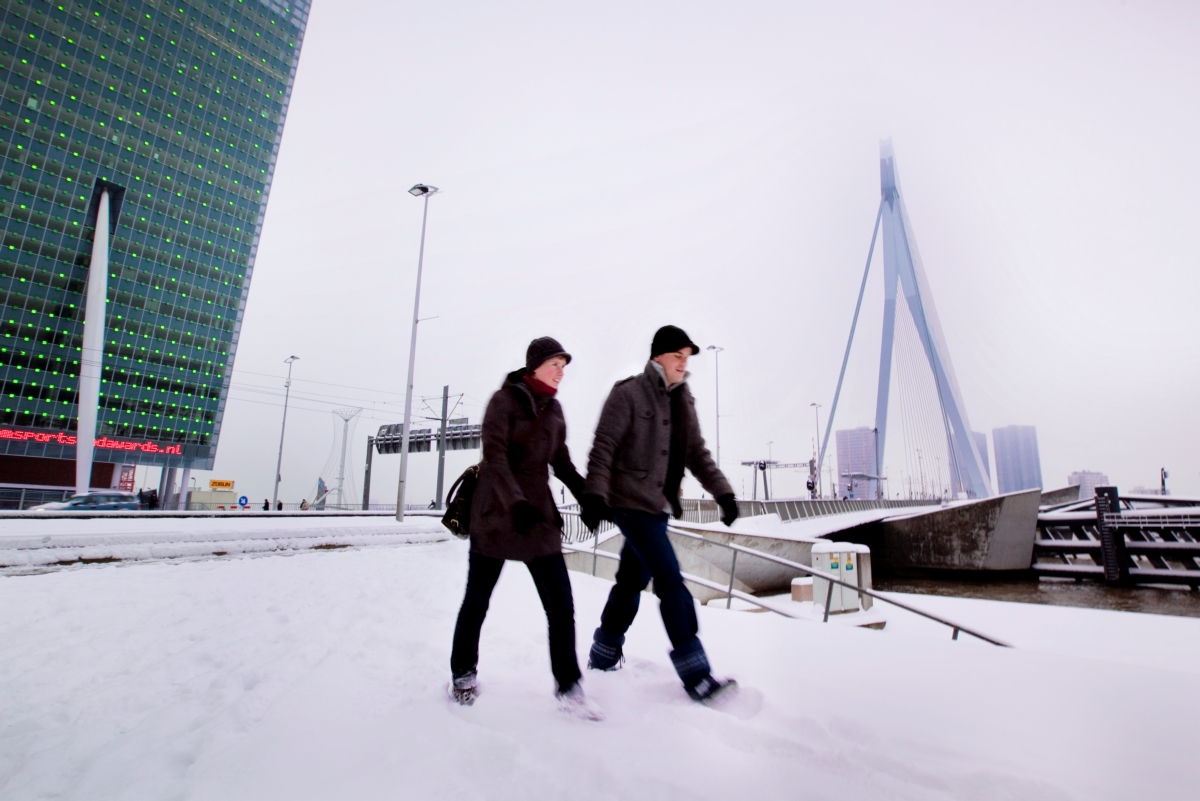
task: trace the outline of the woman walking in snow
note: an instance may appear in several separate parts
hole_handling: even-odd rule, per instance
[[[557,686],[556,696],[563,711],[597,721],[603,715],[584,695],[575,647],[575,628],[572,592],[561,544],[562,521],[549,486],[549,467],[578,500],[585,484],[572,462],[566,443],[565,417],[555,394],[571,357],[554,338],[544,337],[532,341],[527,350],[525,368],[510,373],[488,403],[482,427],[483,462],[471,509],[469,569],[465,594],[455,627],[451,660],[452,681],[448,689],[454,702],[470,706],[478,695],[477,668],[480,633],[493,590],[507,559],[526,563],[548,618],[551,669]]]

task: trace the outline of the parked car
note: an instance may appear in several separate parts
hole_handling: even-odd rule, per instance
[[[100,490],[81,495],[77,495],[60,502],[51,502],[32,507],[30,511],[90,511],[113,510],[137,510],[142,507],[136,495],[130,492],[118,490]]]

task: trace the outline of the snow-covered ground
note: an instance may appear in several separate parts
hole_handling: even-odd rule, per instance
[[[42,518],[30,513],[0,520],[0,574],[17,574],[43,571],[52,567],[84,562],[209,558],[215,555],[284,553],[312,549],[383,546],[442,541],[452,537],[436,517],[410,516],[401,524],[389,516],[353,516],[337,514],[298,515],[283,517],[237,513],[211,517],[157,516],[135,519],[124,516],[91,516]]]
[[[481,645],[482,698],[471,708],[452,707],[444,697],[451,632],[465,577],[466,545],[448,543],[304,553],[292,556],[87,567],[0,581],[0,798],[157,799],[624,799],[937,798],[1000,799],[1193,798],[1200,783],[1200,762],[1192,755],[1200,712],[1200,620],[908,596],[1018,645],[1007,650],[964,639],[953,643],[944,629],[890,610],[887,630],[877,632],[701,607],[703,637],[715,668],[763,694],[762,711],[747,720],[691,704],[673,676],[656,603],[648,597],[627,642],[628,666],[618,673],[586,675],[586,689],[609,716],[600,724],[562,717],[553,703],[542,612],[526,570],[510,563],[497,589]],[[581,661],[610,583],[573,572]]]

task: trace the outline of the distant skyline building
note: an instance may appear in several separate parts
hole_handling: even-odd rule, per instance
[[[4,3],[0,49],[0,217],[4,246],[0,254],[0,382],[0,485],[75,487],[76,433],[91,404],[80,405],[80,391],[98,397],[91,486],[116,486],[119,465],[151,464],[169,468],[212,469],[256,252],[308,14],[309,0],[183,0],[173,3],[127,0],[119,2]],[[96,354],[84,359],[85,309],[91,307],[98,319],[87,319]],[[111,239],[97,237],[96,216],[107,204]],[[94,242],[108,269],[91,276]],[[80,381],[89,370],[94,377],[91,389]],[[97,279],[103,291],[87,295]]]
[[[878,481],[865,476],[878,476],[876,457],[876,441],[874,429],[867,427],[836,431],[836,442],[838,473],[838,497],[852,497],[856,499],[877,499]]]
[[[1080,486],[1079,495],[1080,500],[1088,499],[1094,497],[1096,487],[1109,485],[1108,475],[1098,472],[1084,470],[1071,473],[1068,477],[1068,486]]]
[[[993,429],[992,435],[997,471],[998,492],[1002,494],[1043,487],[1036,431],[1035,426],[1011,426]]]
[[[989,451],[986,432],[972,432],[976,445],[980,455],[985,472],[989,479],[991,478],[989,455]]]

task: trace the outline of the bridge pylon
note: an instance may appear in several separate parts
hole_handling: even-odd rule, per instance
[[[890,139],[880,142],[881,201],[836,392],[818,462],[823,466],[847,363],[877,238],[881,240],[884,263],[884,303],[875,424],[876,438],[876,465],[881,471],[886,441],[897,306],[901,292],[911,314],[921,348],[933,376],[948,448],[951,488],[954,493],[963,492],[969,497],[981,498],[993,495],[989,474],[973,435],[929,285],[924,270],[901,190],[892,143]]]

